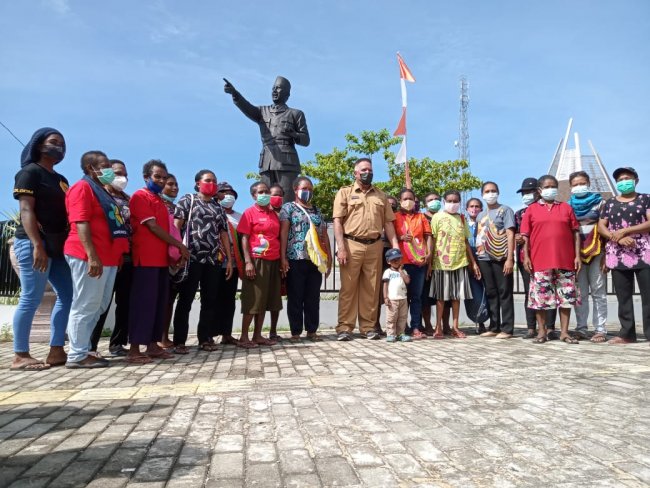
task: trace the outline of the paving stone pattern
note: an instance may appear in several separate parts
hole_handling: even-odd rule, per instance
[[[324,487],[347,486],[388,487],[637,487],[650,486],[650,349],[646,341],[624,347],[585,343],[575,346],[554,341],[540,346],[518,338],[507,341],[470,337],[466,340],[422,341],[405,344],[358,340],[340,344],[329,334],[324,342],[293,344],[286,341],[274,347],[248,351],[227,346],[212,353],[192,351],[189,355],[137,367],[116,359],[106,370],[67,370],[59,367],[45,372],[10,372],[11,344],[0,344],[0,487],[6,487],[276,487]],[[43,358],[47,350],[39,345],[31,352]]]

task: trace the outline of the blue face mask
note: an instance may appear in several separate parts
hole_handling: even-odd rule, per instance
[[[427,209],[431,212],[436,212],[440,210],[442,205],[440,200],[431,200],[427,205]]]
[[[160,194],[164,188],[153,181],[151,178],[150,178],[146,180],[146,188],[150,191],[155,194]]]
[[[300,201],[306,204],[310,202],[313,196],[312,191],[308,190],[301,190],[298,194],[298,199],[299,197]]]
[[[175,199],[174,197],[171,197],[163,193],[160,193],[161,197],[166,201],[170,203],[174,203]]]
[[[522,195],[522,201],[523,205],[527,206],[533,203],[535,199],[535,195],[531,193],[527,194]]]
[[[256,198],[256,200],[257,204],[263,207],[269,206],[271,197],[270,194],[258,194]]]

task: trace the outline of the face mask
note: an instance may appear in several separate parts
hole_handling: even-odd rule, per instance
[[[282,207],[283,201],[283,197],[279,196],[271,196],[270,198],[270,202],[271,206],[275,208],[279,208]]]
[[[373,178],[373,174],[372,172],[368,172],[366,173],[360,173],[359,178],[362,184],[365,185],[371,185]]]
[[[440,200],[431,200],[427,205],[427,209],[431,212],[436,212],[440,210],[442,206],[442,205]]]
[[[164,188],[153,181],[151,178],[150,178],[146,180],[146,188],[150,191],[155,194],[160,194]]]
[[[587,195],[590,191],[589,186],[585,185],[579,185],[571,188],[571,193],[577,197],[583,197]]]
[[[110,185],[115,178],[115,174],[113,168],[103,168],[99,171],[95,171],[95,175],[97,173],[99,182],[105,185]]]
[[[550,202],[554,201],[556,198],[558,190],[557,188],[546,188],[541,191],[541,195],[544,200]]]
[[[468,215],[473,218],[476,218],[480,212],[480,209],[478,208],[474,208],[474,207],[467,210]]]
[[[401,208],[407,211],[408,212],[410,212],[414,207],[415,202],[411,200],[406,200],[401,202]]]
[[[454,214],[458,213],[460,206],[460,202],[445,202],[445,210],[447,213]]]
[[[617,190],[622,194],[624,195],[632,193],[635,191],[635,181],[633,180],[621,180],[616,183]]]
[[[199,182],[198,186],[199,190],[199,192],[203,194],[204,195],[211,197],[215,195],[217,191],[217,184],[214,182]]]
[[[167,195],[163,193],[161,193],[161,197],[166,201],[170,203],[174,203],[175,199],[176,198]]]
[[[268,194],[258,194],[256,198],[256,201],[258,205],[264,207],[268,206],[271,200],[271,196]]]
[[[312,191],[308,190],[302,190],[298,193],[298,197],[300,201],[306,204],[310,202],[312,198],[313,194]]]
[[[483,198],[485,202],[491,205],[497,202],[499,193],[495,192],[487,192],[483,194]]]
[[[220,202],[221,206],[228,209],[233,207],[236,200],[237,199],[232,195],[228,194],[224,196],[224,197]]]
[[[126,188],[128,181],[127,177],[121,176],[115,176],[111,184],[112,187],[119,191],[123,191]]]
[[[523,205],[527,206],[534,202],[535,200],[535,195],[531,193],[530,194],[526,194],[522,195],[522,201]]]
[[[65,151],[64,147],[60,146],[47,144],[42,147],[42,153],[50,157],[56,161],[56,162],[60,162],[64,157]]]

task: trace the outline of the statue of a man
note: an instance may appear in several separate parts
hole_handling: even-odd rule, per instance
[[[234,104],[249,118],[258,124],[263,145],[259,161],[259,168],[261,180],[268,185],[278,184],[284,189],[284,202],[294,201],[293,181],[299,175],[301,168],[295,145],[308,146],[310,139],[304,115],[302,111],[288,107],[286,103],[290,95],[291,85],[285,77],[277,76],[272,89],[272,97],[273,105],[267,106],[254,106],[243,97],[228,80],[224,79],[225,84],[224,91],[232,96]]]

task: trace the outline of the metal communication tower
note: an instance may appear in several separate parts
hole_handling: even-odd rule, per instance
[[[458,143],[459,157],[460,160],[465,160],[469,163],[470,158],[469,143],[468,116],[469,97],[468,92],[469,83],[464,75],[460,79],[460,102],[459,125],[459,139]],[[469,165],[467,169],[469,172]]]

